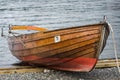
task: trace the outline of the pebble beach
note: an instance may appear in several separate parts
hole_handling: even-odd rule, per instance
[[[22,73],[6,74],[0,74],[0,80],[120,80],[120,75],[119,77],[120,73],[119,74],[118,69],[115,67],[111,68],[97,69],[92,70],[94,71],[89,72],[85,73],[87,72],[68,72],[64,71],[50,70],[43,72],[38,72],[26,73]]]

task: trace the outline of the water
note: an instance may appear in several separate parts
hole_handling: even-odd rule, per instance
[[[107,20],[112,24],[114,32],[115,32],[115,39],[117,43],[117,51],[119,52],[120,50],[120,42],[119,44],[120,38],[120,15],[120,0],[79,0],[18,0],[0,0],[0,27],[4,27],[4,33],[7,34],[7,28],[9,24],[16,25],[34,25],[47,28],[51,30],[54,29],[56,29],[68,27],[81,25],[88,24],[97,23],[102,20],[104,15],[105,15],[109,18]],[[7,42],[5,38],[0,37],[0,64],[13,63],[19,60],[12,56],[8,48]],[[110,36],[106,47],[100,57],[100,59],[113,58],[114,58],[114,54],[112,41],[111,36]],[[120,56],[120,55],[118,52],[119,58]]]

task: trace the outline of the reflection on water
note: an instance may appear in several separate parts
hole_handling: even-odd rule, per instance
[[[73,26],[82,25],[86,24],[95,23],[101,21],[103,16],[107,14],[108,20],[112,25],[115,32],[115,38],[118,43],[117,44],[117,48],[119,52],[120,50],[120,42],[119,44],[120,37],[117,35],[120,35],[119,27],[120,25],[120,0],[115,0],[117,1],[111,0],[93,0],[95,1],[87,0],[18,0],[0,0],[0,27],[3,27],[8,28],[6,27],[10,24],[17,25],[35,25],[43,27],[50,29],[55,29]],[[13,62],[17,60],[16,58],[11,55],[7,44],[6,39],[0,37],[0,62],[4,64],[4,62]],[[112,41],[110,36],[108,42],[108,43],[100,58],[114,58]],[[6,30],[5,28],[4,32],[7,33],[7,28]]]

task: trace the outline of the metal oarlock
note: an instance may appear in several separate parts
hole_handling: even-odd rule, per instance
[[[11,33],[11,27],[10,29],[11,25],[10,23],[9,25],[9,29],[8,33]]]

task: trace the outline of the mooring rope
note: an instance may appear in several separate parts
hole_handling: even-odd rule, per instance
[[[113,44],[115,57],[116,61],[116,64],[119,72],[120,74],[120,66],[119,68],[120,65],[119,64],[117,52],[117,48],[115,39],[114,34],[113,28],[112,27],[110,23],[108,22],[107,22],[111,31]]]

